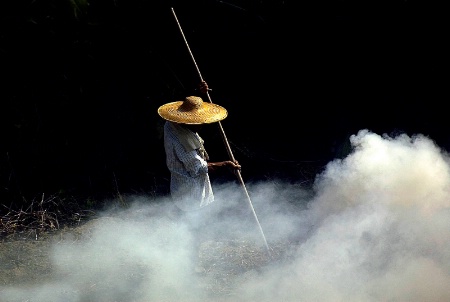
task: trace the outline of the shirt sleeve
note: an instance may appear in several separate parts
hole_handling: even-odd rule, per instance
[[[175,149],[176,154],[179,159],[183,164],[186,170],[191,177],[195,177],[201,174],[206,174],[208,171],[207,163],[199,154],[197,150],[193,150],[186,152],[180,143]]]

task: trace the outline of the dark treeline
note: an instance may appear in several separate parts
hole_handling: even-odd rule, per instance
[[[2,86],[3,128],[1,163],[2,203],[7,204],[31,199],[44,193],[49,195],[62,193],[96,197],[110,196],[119,190],[148,192],[154,190],[156,174],[161,170],[160,146],[154,145],[159,137],[154,116],[155,106],[150,100],[159,93],[167,98],[171,90],[180,89],[166,76],[168,67],[160,66],[152,54],[152,39],[158,39],[153,20],[161,11],[155,12],[137,2],[119,6],[113,1],[101,1],[94,3],[83,1],[36,1],[20,2],[10,1],[9,7],[2,7],[1,53],[3,80]]]
[[[22,204],[42,195],[62,194],[96,198],[109,198],[118,194],[166,194],[168,189],[168,173],[165,168],[160,119],[155,110],[163,103],[176,100],[199,82],[199,77],[170,9],[174,7],[204,78],[212,86],[212,100],[229,108],[229,117],[223,122],[236,157],[244,165],[243,176],[250,180],[279,177],[309,182],[327,161],[348,153],[348,136],[363,128],[382,133],[422,133],[429,135],[445,148],[450,145],[440,103],[448,97],[442,77],[445,39],[441,36],[443,23],[442,12],[431,4],[424,6],[408,1],[395,1],[377,4],[348,1],[295,4],[291,1],[109,1],[61,0],[31,1],[8,1],[0,5],[1,112],[0,185],[2,204],[9,206]],[[207,133],[210,152],[219,159],[227,156],[219,134],[215,128]]]

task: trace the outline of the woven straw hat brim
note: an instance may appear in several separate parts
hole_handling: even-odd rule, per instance
[[[180,107],[183,103],[183,101],[178,101],[169,103],[163,105],[158,108],[158,114],[164,119],[173,122],[185,124],[205,124],[217,122],[222,120],[226,118],[228,113],[226,109],[221,106],[216,104],[203,102],[200,108],[196,108],[195,110],[185,111],[181,110]]]

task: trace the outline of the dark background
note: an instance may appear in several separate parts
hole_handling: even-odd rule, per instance
[[[211,1],[114,0],[91,1],[75,0],[23,1],[3,1],[0,5],[1,130],[0,177],[1,203],[5,205],[20,204],[42,195],[65,194],[87,198],[108,198],[118,194],[167,194],[169,181],[165,163],[162,136],[162,121],[155,110],[164,103],[177,100],[198,84],[200,77],[171,9],[175,12],[201,74],[212,89],[211,100],[227,108],[230,114],[222,123],[235,157],[243,166],[242,174],[245,181],[282,179],[302,183],[311,183],[315,175],[331,160],[344,157],[348,151],[348,137],[363,128],[381,134],[426,134],[445,150],[450,148],[447,126],[446,102],[449,98],[447,88],[447,18],[445,10],[432,1],[279,1]],[[224,160],[228,157],[218,129],[213,125],[202,134],[212,160]],[[217,176],[217,181],[235,177]]]

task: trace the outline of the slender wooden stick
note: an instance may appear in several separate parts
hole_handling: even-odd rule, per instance
[[[267,241],[253,206],[249,195],[242,177],[240,172],[238,169],[236,172],[238,179],[241,184],[248,201],[248,203],[255,219],[259,228],[261,234],[264,241],[265,246],[270,257],[271,254],[270,249],[267,243]],[[192,53],[184,34],[180,24],[173,8],[171,8],[175,19],[177,23],[181,33],[189,52],[194,64],[196,68],[201,81],[203,81],[203,79],[200,71]],[[220,121],[216,123],[218,123],[221,133],[224,142],[229,156],[232,161],[235,161],[235,159],[228,141],[221,123]],[[212,102],[209,92],[206,92],[209,102],[213,103]]]

